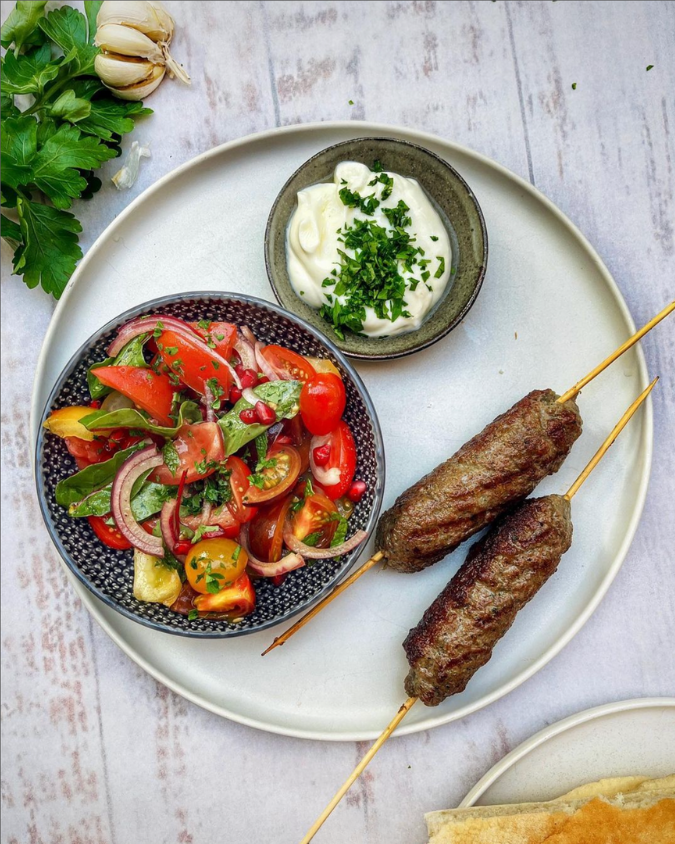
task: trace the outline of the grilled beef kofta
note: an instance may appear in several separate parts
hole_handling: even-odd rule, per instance
[[[467,559],[426,612],[418,625],[410,631],[403,644],[410,667],[405,683],[407,695],[418,697],[428,706],[436,706],[449,696],[461,692],[477,670],[490,660],[494,647],[511,626],[518,612],[538,591],[554,572],[572,540],[572,526],[569,501],[559,494],[527,500],[493,526],[487,534],[470,549]]]
[[[574,399],[559,404],[553,390],[536,390],[527,395],[459,449],[454,455],[403,493],[380,519],[376,536],[376,549],[384,554],[386,565],[403,572],[419,571],[440,560],[462,543],[529,495],[543,478],[558,471],[582,430],[581,416]]]

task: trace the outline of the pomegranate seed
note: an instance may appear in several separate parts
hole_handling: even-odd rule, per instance
[[[239,415],[240,420],[245,424],[249,425],[251,424],[255,424],[259,421],[255,409],[251,408],[248,408],[241,411]]]
[[[265,425],[272,425],[276,420],[276,412],[262,401],[258,401],[255,406],[255,413],[259,422]]]
[[[258,384],[258,377],[257,372],[251,369],[246,369],[240,376],[241,385],[242,389],[251,388]]]
[[[187,554],[190,550],[193,544],[188,540],[180,540],[174,544],[174,553],[181,555]]]
[[[230,391],[229,395],[229,399],[232,404],[236,404],[242,396],[242,390],[235,386],[233,386]]]
[[[275,444],[282,445],[291,445],[293,441],[291,437],[285,434],[280,434],[274,441]]]
[[[361,480],[353,482],[348,492],[348,497],[352,502],[357,503],[361,500],[367,489],[365,482]]]
[[[316,465],[321,467],[327,465],[330,458],[330,454],[331,450],[330,445],[326,444],[325,445],[318,447],[313,450],[313,458]]]
[[[239,363],[234,366],[235,370],[235,371],[240,378],[241,378],[246,371],[246,368],[240,363]]]
[[[101,401],[97,400],[92,400],[90,403],[90,407],[94,409],[100,409],[101,405]]]

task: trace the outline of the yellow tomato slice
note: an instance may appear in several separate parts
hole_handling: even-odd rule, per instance
[[[341,377],[340,372],[330,360],[326,359],[307,357],[307,360],[312,366],[317,373],[331,373]]]
[[[95,411],[91,407],[75,406],[71,406],[62,408],[51,413],[44,423],[44,427],[53,434],[62,438],[69,437],[76,437],[83,440],[89,441],[93,441],[95,436],[93,432],[88,430],[81,424],[79,420]]]

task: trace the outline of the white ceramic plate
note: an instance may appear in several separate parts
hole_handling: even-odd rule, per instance
[[[263,235],[269,208],[288,175],[313,154],[332,143],[363,135],[397,136],[425,145],[455,166],[475,191],[486,218],[491,248],[483,290],[465,321],[434,347],[395,362],[356,364],[377,408],[384,436],[388,471],[384,506],[532,388],[567,389],[635,330],[624,302],[597,254],[566,218],[531,186],[483,156],[429,135],[404,129],[352,122],[291,127],[245,138],[216,148],[171,173],[138,198],[111,224],[80,264],[56,310],[41,353],[35,384],[32,434],[51,387],[73,352],[94,330],[125,309],[153,297],[180,291],[229,290],[272,299],[263,261]],[[408,668],[400,642],[465,557],[466,548],[415,577],[374,569],[285,646],[262,659],[259,654],[270,641],[269,632],[221,643],[183,640],[145,629],[104,607],[82,587],[75,587],[88,610],[121,648],[155,678],[196,703],[226,717],[278,733],[328,740],[360,740],[377,736],[405,697],[402,682]],[[623,561],[642,510],[651,460],[651,405],[634,420],[574,502],[575,542],[554,578],[520,616],[491,661],[462,693],[434,709],[415,707],[398,732],[406,734],[451,721],[492,702],[536,672],[568,642],[594,610]],[[635,348],[585,390],[580,402],[586,430],[558,475],[541,483],[540,492],[564,492],[621,414],[647,383],[643,354]]]
[[[611,703],[575,714],[542,730],[508,754],[487,773],[466,796],[459,807],[543,801],[553,799],[583,784],[608,777],[635,776],[661,777],[675,773],[675,698],[644,698]]]

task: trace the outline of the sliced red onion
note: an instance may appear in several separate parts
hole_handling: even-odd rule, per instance
[[[341,473],[339,467],[334,467],[330,469],[316,464],[314,458],[314,453],[315,449],[320,448],[330,441],[332,435],[328,435],[311,437],[309,456],[311,470],[318,483],[324,486],[330,487],[339,483],[341,479]]]
[[[285,556],[279,561],[271,563],[261,561],[254,557],[251,552],[249,546],[249,525],[247,523],[242,526],[239,539],[241,546],[247,554],[248,558],[247,567],[256,575],[269,578],[281,575],[302,567],[306,564],[303,557],[296,553],[291,553]]]
[[[109,357],[115,357],[128,342],[135,337],[148,332],[152,333],[160,322],[163,328],[169,329],[178,333],[187,334],[192,338],[201,336],[186,322],[171,316],[161,315],[154,315],[150,317],[137,318],[124,325],[108,348]]]
[[[244,324],[240,329],[240,330],[245,340],[254,348],[257,342],[257,339],[250,328]]]
[[[303,555],[303,557],[310,559],[328,559],[341,556],[351,551],[363,542],[367,537],[367,533],[361,530],[357,531],[354,535],[339,545],[330,548],[322,549],[309,546],[299,540],[294,536],[290,522],[287,519],[284,529],[283,538],[285,543],[290,550]]]
[[[111,507],[113,516],[119,530],[133,546],[146,553],[160,557],[164,557],[164,552],[162,540],[147,533],[133,516],[131,505],[131,495],[133,487],[137,479],[146,472],[163,464],[164,460],[154,444],[131,455],[122,465],[118,471],[113,482],[111,493]]]
[[[213,393],[207,382],[205,382],[205,392],[206,414],[206,421],[212,423],[217,421],[215,411],[213,407],[214,399]]]
[[[253,369],[254,371],[258,371],[254,348],[249,342],[242,337],[239,337],[234,347],[240,357],[242,366],[246,369]],[[238,387],[241,388],[241,382],[239,382]]]
[[[262,371],[265,376],[271,381],[281,380],[275,371],[267,361],[262,353],[263,345],[259,342],[257,342],[254,349],[255,356],[258,368]]]
[[[161,511],[159,520],[162,537],[168,549],[175,554],[175,547],[176,543],[179,539],[175,529],[175,511],[177,503],[176,499],[169,499],[164,504]]]
[[[245,388],[242,392],[242,397],[250,404],[255,407],[256,403],[261,400],[254,392],[252,388],[248,387],[250,388]]]

